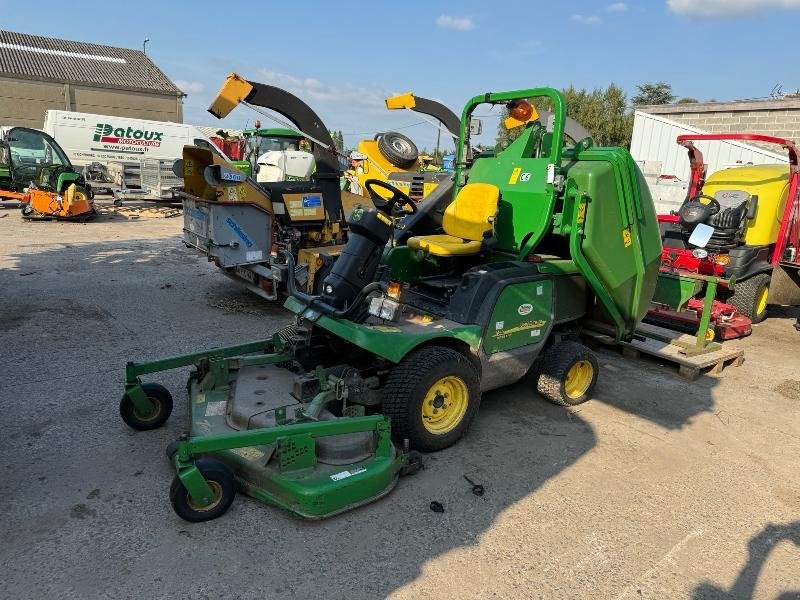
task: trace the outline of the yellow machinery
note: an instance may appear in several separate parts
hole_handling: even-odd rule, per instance
[[[387,182],[407,194],[417,202],[428,196],[441,182],[451,178],[452,174],[444,171],[432,170],[419,154],[417,147],[409,138],[397,132],[390,131],[376,135],[374,139],[360,141],[356,151],[366,157],[361,164],[354,167],[355,174],[363,191],[365,180],[376,179]],[[385,99],[387,110],[407,109],[433,117],[439,122],[438,126],[446,130],[454,139],[458,139],[459,117],[448,108],[438,102],[407,93]],[[380,192],[383,196],[387,192]]]
[[[340,190],[339,183],[341,172],[329,130],[309,106],[289,92],[273,86],[247,81],[235,74],[230,74],[208,110],[219,118],[225,118],[240,102],[256,110],[268,108],[284,116],[311,142],[316,168],[310,180],[257,182],[208,149],[190,146],[184,147],[183,160],[173,168],[184,180],[184,189],[181,193],[184,207],[184,241],[207,255],[225,274],[253,292],[269,300],[275,300],[291,276],[298,287],[312,294],[347,241],[346,223],[355,206],[369,203],[364,197]],[[295,261],[294,273],[290,271],[280,251],[290,251]]]

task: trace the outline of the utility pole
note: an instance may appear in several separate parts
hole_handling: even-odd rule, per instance
[[[440,144],[441,128],[437,126],[437,138],[435,154],[434,158],[437,163],[437,165],[439,160]]]

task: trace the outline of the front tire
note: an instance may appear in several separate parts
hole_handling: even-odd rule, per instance
[[[218,460],[203,458],[196,461],[195,465],[205,479],[214,494],[211,502],[204,506],[196,504],[190,496],[179,477],[176,475],[170,487],[170,502],[176,514],[183,519],[190,522],[200,522],[214,519],[224,514],[230,507],[236,495],[236,484],[234,475],[229,468]]]
[[[126,392],[120,402],[120,415],[124,422],[131,427],[140,431],[156,429],[165,423],[171,414],[173,407],[173,400],[171,394],[165,387],[155,383],[142,383],[141,388],[154,407],[154,411],[147,415],[140,414]]]
[[[537,380],[537,390],[539,394],[553,403],[564,406],[575,406],[587,401],[596,384],[599,371],[599,366],[595,354],[582,344],[572,341],[563,341],[552,346],[544,353]]]
[[[747,317],[754,323],[762,322],[767,317],[767,308],[771,278],[770,274],[764,273],[760,273],[741,282],[737,282],[735,286],[733,295],[728,298],[727,303],[736,306],[740,313]]]
[[[478,373],[470,361],[462,354],[452,349],[439,346],[430,346],[413,351],[391,371],[383,391],[383,413],[390,418],[393,435],[400,439],[408,439],[411,447],[418,450],[429,452],[441,450],[450,446],[466,434],[478,410],[480,402],[480,385]]]

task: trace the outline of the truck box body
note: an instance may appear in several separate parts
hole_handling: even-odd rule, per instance
[[[58,141],[74,165],[79,168],[93,163],[107,164],[113,162],[138,164],[142,158],[173,161],[181,157],[184,145],[195,145],[216,148],[210,139],[197,127],[186,124],[154,121],[58,110],[48,110],[45,117],[44,130]]]

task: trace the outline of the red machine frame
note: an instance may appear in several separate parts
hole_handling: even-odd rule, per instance
[[[789,161],[788,167],[790,174],[788,195],[777,238],[770,262],[773,267],[779,263],[787,246],[791,244],[796,248],[800,248],[800,203],[798,199],[798,189],[800,182],[800,161],[796,144],[792,141],[767,135],[744,133],[722,133],[718,134],[688,134],[678,136],[677,143],[687,149],[690,163],[691,175],[687,198],[692,198],[699,194],[705,182],[706,170],[702,153],[692,142],[699,141],[752,141],[775,144],[787,150]],[[668,271],[673,270],[687,275],[696,274],[718,277],[723,277],[725,264],[716,260],[716,254],[710,254],[704,258],[696,258],[690,250],[674,248],[662,248],[662,270]],[[735,307],[716,300],[711,310],[711,320],[720,338],[729,339],[748,335],[751,331],[751,321],[735,311]],[[671,311],[665,307],[659,307],[649,312],[651,316],[673,320],[685,325],[699,324],[703,302],[693,298],[683,313]],[[659,223],[677,223],[680,218],[676,215],[658,215]],[[794,262],[800,261],[800,257],[796,257]]]

